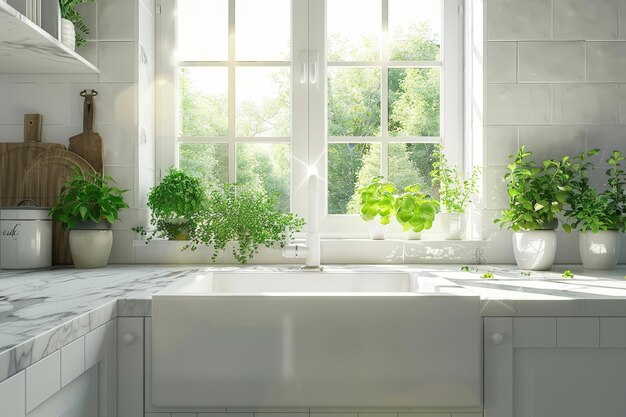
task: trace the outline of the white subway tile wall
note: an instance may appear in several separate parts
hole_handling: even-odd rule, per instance
[[[626,150],[626,130],[618,126],[626,123],[626,40],[626,18],[626,0],[484,0],[485,41],[484,46],[484,142],[483,157],[485,162],[483,230],[485,239],[491,240],[486,251],[486,262],[513,262],[510,251],[510,232],[502,231],[488,223],[498,216],[500,210],[508,205],[503,183],[491,177],[501,173],[509,162],[507,155],[523,144],[532,152],[536,161],[580,153],[587,148],[599,148],[603,150],[602,158],[597,157],[598,166],[603,168],[601,160],[613,149]],[[577,234],[560,233],[556,263],[578,263]],[[603,185],[603,169],[591,179],[594,184]]]

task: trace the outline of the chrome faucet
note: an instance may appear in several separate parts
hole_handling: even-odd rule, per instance
[[[306,238],[306,242],[300,242],[296,240],[292,242],[288,241],[282,252],[284,258],[306,258],[305,263],[304,270],[321,270],[321,244],[319,230],[319,206],[318,202],[319,194],[319,178],[315,167],[310,167],[307,180],[308,200],[308,220]]]

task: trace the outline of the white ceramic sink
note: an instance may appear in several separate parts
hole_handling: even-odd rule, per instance
[[[479,366],[480,317],[478,297],[419,293],[419,276],[410,274],[389,272],[209,272],[185,278],[153,296],[152,345],[152,396],[155,407],[473,407],[480,405]]]

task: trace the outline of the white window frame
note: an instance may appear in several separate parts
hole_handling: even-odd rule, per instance
[[[325,0],[292,0],[292,37],[291,78],[292,82],[291,169],[291,210],[307,219],[307,199],[306,181],[310,166],[315,166],[324,183],[327,177],[326,50]],[[236,139],[234,125],[235,106],[234,83],[234,0],[229,0],[229,61],[220,63],[186,62],[184,66],[203,65],[220,65],[229,67],[229,138],[178,138],[177,63],[175,55],[176,19],[176,0],[158,0],[157,37],[158,52],[157,65],[157,158],[160,178],[169,167],[178,165],[178,142],[229,142],[229,155],[234,155]],[[463,10],[464,0],[443,0],[443,22],[441,67],[441,142],[445,145],[448,160],[465,170],[464,162],[463,83]],[[323,238],[360,238],[367,236],[367,225],[356,215],[328,214],[327,205],[328,196],[324,185],[319,203],[320,229]],[[387,130],[387,54],[383,52],[381,88],[381,127],[382,137],[366,138],[365,142],[433,143],[433,138],[388,137]],[[244,138],[246,142],[264,143],[273,142],[288,142],[291,138]],[[229,180],[234,181],[236,165],[235,158],[229,157]],[[386,28],[388,0],[382,0],[383,14],[383,34]],[[285,66],[281,62],[253,62],[249,66]],[[361,142],[362,138],[333,138],[332,141]],[[391,236],[399,235],[401,230],[398,225],[392,225]],[[409,63],[433,67],[433,62]],[[388,161],[384,153],[381,162],[384,169]],[[403,66],[403,63],[394,63],[393,67]],[[355,63],[339,65],[355,66]],[[237,65],[247,65],[238,61]],[[387,44],[383,38],[383,47]]]

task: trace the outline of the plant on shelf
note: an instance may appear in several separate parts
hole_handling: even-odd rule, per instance
[[[422,186],[415,184],[405,187],[404,192],[397,198],[396,205],[396,219],[403,227],[404,232],[409,233],[408,237],[418,239],[421,232],[431,228],[436,215],[439,210],[439,203],[420,191]]]
[[[119,217],[120,210],[128,207],[123,198],[123,194],[128,191],[117,188],[114,180],[110,177],[92,173],[84,174],[78,173],[64,184],[54,206],[50,209],[50,215],[62,224],[64,228],[70,229],[70,249],[75,265],[80,268],[100,267],[107,264],[112,244],[112,237],[111,226]]]
[[[194,225],[193,220],[196,214],[204,209],[207,201],[207,194],[200,180],[176,168],[171,168],[158,185],[152,188],[149,193],[147,205],[151,210],[151,218],[150,222],[156,229],[149,240],[153,237],[166,238],[172,240],[186,240]]]
[[[551,268],[556,252],[556,235],[554,231],[558,225],[557,215],[562,212],[572,190],[571,179],[572,162],[569,157],[565,156],[558,160],[545,160],[538,166],[531,160],[532,152],[527,151],[523,145],[516,155],[509,155],[514,161],[506,167],[508,171],[504,176],[509,198],[509,208],[502,211],[501,216],[493,221],[502,228],[511,229],[515,232],[513,236],[514,250],[515,257],[519,267],[528,270],[541,270]]]
[[[606,160],[606,164],[609,168],[604,172],[607,177],[607,188],[599,192],[589,184],[589,175],[594,171],[594,165],[588,160],[599,152],[598,148],[584,152],[573,159],[572,170],[572,191],[568,200],[569,205],[565,209],[565,222],[562,227],[569,233],[572,229],[580,230],[579,248],[583,264],[586,268],[597,269],[612,269],[616,266],[620,253],[620,232],[626,231],[626,174],[622,166],[624,159],[622,152],[614,150]]]
[[[85,36],[89,34],[89,29],[85,24],[80,14],[76,10],[76,6],[83,3],[91,2],[95,2],[95,0],[61,0],[59,1],[61,12],[61,17],[69,21],[74,25],[75,37],[75,45],[81,47],[87,46]]]
[[[480,167],[474,166],[468,176],[467,176],[455,166],[450,166],[445,155],[443,145],[438,145],[433,157],[433,165],[430,175],[433,186],[438,188],[442,209],[442,213],[440,216],[442,229],[446,239],[460,239],[464,232],[467,219],[465,213],[471,201],[472,194],[478,193],[478,183],[480,176]]]
[[[359,207],[362,220],[368,222],[371,239],[384,239],[385,231],[396,211],[396,195],[397,190],[393,184],[389,182],[385,182],[382,176],[376,176],[364,187],[357,190],[359,198]]]
[[[276,196],[268,195],[265,191],[240,186],[233,184],[226,184],[213,190],[208,197],[208,201],[202,210],[197,212],[192,220],[196,226],[190,233],[190,243],[185,247],[194,250],[200,245],[213,246],[212,262],[216,260],[220,252],[224,250],[229,242],[233,243],[232,254],[239,263],[246,263],[257,253],[261,244],[271,249],[277,242],[282,248],[286,243],[287,238],[293,238],[293,233],[301,231],[305,221],[295,214],[282,212],[276,206]]]

